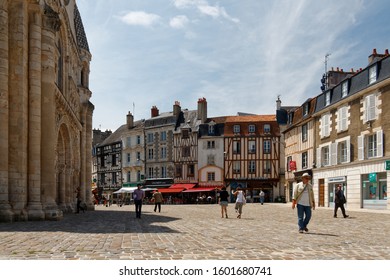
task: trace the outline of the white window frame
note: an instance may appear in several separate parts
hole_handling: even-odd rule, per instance
[[[215,172],[207,172],[207,181],[211,182],[214,181],[215,181]]]
[[[131,147],[131,137],[126,137],[126,147]]]
[[[248,153],[256,153],[256,141],[254,140],[249,140],[248,143]]]
[[[161,169],[161,178],[167,178],[167,167],[166,166],[162,166]]]
[[[271,161],[269,160],[265,160],[264,162],[264,166],[263,173],[266,174],[271,174]]]
[[[241,162],[239,161],[233,161],[233,173],[238,174],[236,173],[240,173],[241,169]]]
[[[154,159],[154,149],[148,149],[148,159],[151,159],[149,160]]]
[[[207,164],[210,165],[215,165],[215,155],[209,154],[211,155],[207,155]]]
[[[240,133],[240,125],[234,125],[233,128],[233,132],[236,133]]]
[[[375,93],[365,97],[364,101],[365,103],[365,120],[366,122],[371,121],[376,119],[377,112],[376,105],[377,101],[376,99],[376,95]]]
[[[248,173],[255,173],[256,171],[256,161],[252,160],[250,160],[248,166]]]
[[[342,96],[342,98],[346,97],[348,94],[348,80],[346,81],[344,81],[341,86]]]
[[[359,136],[358,137],[358,160],[362,160],[372,158],[376,158],[383,157],[383,130],[380,130],[375,132],[376,140],[374,144],[375,144],[375,154],[373,153],[370,157],[369,154],[369,145],[368,141],[369,137],[373,135],[374,134],[363,134]]]
[[[326,106],[330,105],[331,99],[331,95],[330,91],[329,91],[325,93],[325,106]]]
[[[329,137],[330,135],[330,113],[327,113],[321,116],[321,138]]]
[[[368,70],[369,80],[369,84],[371,84],[377,81],[377,65],[375,65],[371,66]]]
[[[349,163],[351,160],[351,146],[350,135],[346,137],[339,139],[337,139],[334,146],[334,152],[336,155],[336,159],[333,159],[333,164],[340,164]]]
[[[301,127],[301,132],[302,136],[301,138],[303,142],[307,141],[308,139],[308,124],[306,123],[307,124],[303,124]]]
[[[271,140],[264,140],[263,145],[263,153],[266,154],[271,154]]]
[[[303,152],[301,155],[301,168],[304,169],[308,168],[308,152]]]
[[[249,133],[255,133],[256,130],[255,127],[256,129],[255,125],[252,124],[248,126],[248,129]]]
[[[348,128],[348,106],[344,106],[338,109],[338,121],[337,119],[338,127],[338,132],[346,131]]]
[[[131,161],[131,154],[129,153],[127,153],[127,163],[130,163]]]
[[[166,141],[167,139],[167,132],[166,131],[162,131],[160,134],[160,141]]]
[[[162,148],[161,146],[161,159],[166,159],[167,157],[167,147],[163,146]]]
[[[263,129],[265,134],[267,134],[271,132],[271,125],[269,124],[264,124],[264,125]]]
[[[152,133],[148,133],[147,136],[148,143],[153,143],[154,141],[154,134]]]

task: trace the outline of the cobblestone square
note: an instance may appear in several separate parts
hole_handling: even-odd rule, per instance
[[[298,234],[296,210],[291,210],[291,203],[285,204],[245,204],[241,220],[236,218],[233,204],[228,204],[229,219],[221,218],[219,205],[162,205],[161,213],[153,212],[154,205],[143,205],[142,219],[135,219],[134,204],[121,207],[114,205],[109,207],[97,206],[95,211],[77,214],[68,214],[60,221],[48,221],[0,223],[0,260],[64,260],[69,259],[94,260],[258,260],[390,260],[390,219],[389,211],[347,210],[350,218],[333,218],[333,210],[328,208],[319,208],[314,211],[308,233]]]

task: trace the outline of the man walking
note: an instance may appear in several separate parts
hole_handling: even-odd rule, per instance
[[[153,194],[154,203],[155,203],[154,211],[155,213],[158,207],[158,211],[160,214],[161,210],[161,204],[163,200],[163,195],[162,197],[161,191],[160,193],[157,189]]]
[[[297,206],[299,233],[308,232],[307,226],[310,221],[312,214],[312,209],[315,210],[315,204],[313,188],[309,181],[311,177],[307,172],[302,175],[302,182],[296,184],[293,190],[293,194],[292,209],[295,209],[295,206]]]
[[[340,208],[342,212],[343,217],[346,218],[350,216],[348,215],[346,215],[344,204],[346,203],[346,199],[342,189],[341,185],[338,185],[335,194],[334,202],[335,204],[334,214],[334,218],[337,218],[337,214],[338,208]]]
[[[143,200],[145,196],[145,194],[143,190],[141,189],[142,185],[143,184],[138,184],[136,189],[133,194],[134,202],[135,204],[136,218],[140,219],[141,217],[141,212]]]

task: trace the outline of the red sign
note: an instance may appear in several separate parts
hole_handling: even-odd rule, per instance
[[[292,170],[296,170],[297,169],[296,166],[296,161],[290,161],[289,164],[289,169]]]

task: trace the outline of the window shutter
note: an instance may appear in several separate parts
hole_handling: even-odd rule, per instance
[[[377,142],[377,156],[379,157],[383,157],[383,131],[381,130],[376,132]]]
[[[350,162],[351,160],[351,148],[350,139],[349,137],[346,141],[347,155],[347,161],[345,162]]]
[[[364,135],[360,135],[359,137],[358,135],[358,160],[364,160]]]
[[[337,157],[337,143],[331,143],[330,148],[330,154],[331,152],[330,159],[330,165],[336,165],[338,164]]]
[[[368,121],[372,120],[376,118],[376,108],[375,103],[376,99],[375,94],[372,94],[366,97],[366,121]]]
[[[317,148],[317,167],[322,167],[321,156],[321,148]]]

